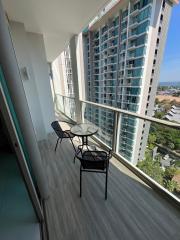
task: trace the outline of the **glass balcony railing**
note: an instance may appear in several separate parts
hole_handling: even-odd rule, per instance
[[[137,114],[131,109],[125,110],[116,108],[109,106],[86,101],[81,101],[82,107],[81,115],[82,117],[82,122],[89,122],[97,126],[99,130],[95,137],[101,144],[112,149],[114,155],[123,163],[131,168],[131,170],[133,165],[133,171],[137,172],[137,175],[143,177],[151,187],[157,188],[165,193],[176,201],[179,201],[180,195],[180,185],[178,181],[180,174],[180,142],[179,138],[180,134],[180,124],[174,122],[166,121],[144,115]],[[57,96],[59,109],[74,120],[75,104],[74,99],[68,100],[59,95]]]
[[[55,108],[56,114],[59,114],[61,112],[68,116],[68,117],[74,121],[76,121],[75,110],[75,101],[74,97],[70,97],[64,96],[57,94],[56,93],[55,100]]]

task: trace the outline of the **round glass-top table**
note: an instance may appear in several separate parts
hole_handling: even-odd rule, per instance
[[[78,150],[79,150],[78,152],[83,150],[83,148],[85,145],[88,149],[88,136],[91,136],[98,132],[98,128],[92,125],[93,124],[85,123],[80,123],[82,124],[78,124],[72,127],[70,130],[73,135],[77,136],[82,138],[82,144],[78,146]]]
[[[93,135],[98,131],[98,128],[92,125],[93,124],[84,123],[80,123],[82,124],[78,124],[72,127],[71,129],[71,133],[77,136],[81,137],[85,137]]]

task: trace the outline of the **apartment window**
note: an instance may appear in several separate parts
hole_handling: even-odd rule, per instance
[[[147,39],[147,35],[145,35],[138,37],[136,40],[136,46],[138,46],[144,44],[145,44],[145,43]]]
[[[150,85],[152,85],[153,79],[151,77],[150,81]]]
[[[137,48],[134,52],[133,50],[131,55],[133,56],[134,54],[136,58],[137,57],[138,57],[143,55],[144,53],[144,47],[139,47],[141,48]]]
[[[150,97],[150,95],[148,95],[147,101],[149,101]]]
[[[156,64],[156,60],[154,58],[153,63],[154,66]]]
[[[139,34],[140,34],[147,31],[149,26],[150,21],[147,21],[139,25],[136,29],[136,33]]]
[[[154,74],[154,69],[152,69],[152,74]]]
[[[149,104],[148,102],[146,105],[146,108],[148,108]]]
[[[162,7],[163,11],[164,10],[166,2],[167,1],[163,0]]]
[[[157,38],[157,42],[156,42],[158,46],[159,42],[159,38]]]
[[[144,59],[143,58],[139,58],[139,59],[134,60],[134,67],[138,67],[143,65],[144,61]]]
[[[128,14],[128,10],[125,10],[122,14],[122,18],[125,18]]]
[[[149,94],[151,91],[151,87],[149,87]]]
[[[151,13],[151,7],[149,7],[147,8],[140,12],[140,13],[137,17],[138,22],[142,21],[149,17],[150,17]]]
[[[150,2],[151,4],[151,0],[142,0],[142,8],[149,4]]]
[[[160,19],[160,21],[163,21],[163,14],[161,14]]]
[[[158,51],[159,50],[155,49],[155,57],[157,55]]]
[[[158,32],[160,35],[161,31],[161,27],[159,27]]]

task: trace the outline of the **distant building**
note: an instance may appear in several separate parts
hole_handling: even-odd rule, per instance
[[[59,79],[59,82],[60,94],[70,97],[74,97],[74,93],[73,78],[71,62],[71,58],[70,49],[68,45],[67,47],[56,59],[52,64],[53,74],[54,79]]]
[[[164,118],[169,120],[170,121],[174,121],[180,123],[180,106],[177,106],[173,105],[170,111],[166,114]]]
[[[167,153],[161,160],[162,161],[160,161],[162,169],[163,168],[172,166],[171,165],[171,160],[172,160]]]
[[[137,1],[118,1],[112,8],[108,6],[99,16],[83,33],[84,60],[85,72],[85,91],[86,99],[93,102],[103,104],[138,113],[144,115],[152,116],[153,114],[160,69],[166,38],[171,11],[173,5],[171,1],[160,0],[156,1],[152,0],[141,0]],[[150,124],[142,121],[136,118],[121,114],[120,119],[119,139],[117,148],[117,152],[132,163],[136,164],[139,160],[143,159],[146,147]],[[100,127],[101,131],[98,131],[98,137],[107,145],[112,146],[113,142],[112,137],[113,133],[114,113],[108,110],[96,108],[93,106],[86,107],[86,119]]]

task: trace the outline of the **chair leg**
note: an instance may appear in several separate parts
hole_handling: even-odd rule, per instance
[[[82,170],[80,165],[80,198],[82,195]]]
[[[62,139],[61,137],[61,141],[60,138],[58,138],[56,144],[55,149],[55,153],[59,142],[60,139],[60,143],[61,145]]]
[[[107,190],[108,176],[108,169],[106,170],[106,174],[105,187],[105,200],[107,200]]]
[[[70,138],[70,140],[75,151],[76,153],[76,149],[73,142],[72,138]]]
[[[56,152],[57,146],[60,139],[61,138],[58,138],[56,143],[54,151]]]

